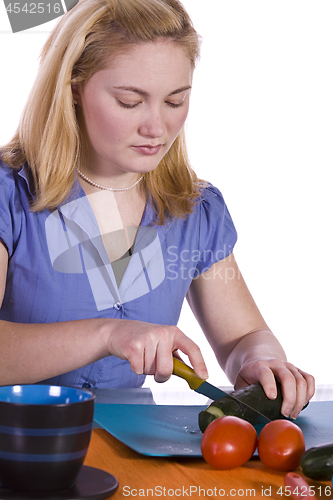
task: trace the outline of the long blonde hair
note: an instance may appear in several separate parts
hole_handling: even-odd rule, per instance
[[[38,74],[22,115],[17,132],[11,141],[0,149],[1,159],[15,169],[27,162],[33,178],[35,194],[32,210],[54,209],[67,198],[75,180],[75,168],[83,162],[85,140],[77,118],[72,93],[72,84],[84,85],[95,72],[103,68],[112,56],[126,50],[130,45],[164,38],[168,38],[181,45],[187,53],[194,69],[199,53],[199,38],[182,4],[177,0],[80,0],[68,13],[63,16],[44,46]],[[200,191],[200,183],[190,166],[185,143],[183,129],[156,169],[144,175],[143,187],[149,196],[161,224],[166,215],[183,217],[191,213]]]

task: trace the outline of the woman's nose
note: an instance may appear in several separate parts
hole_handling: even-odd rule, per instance
[[[165,134],[166,130],[166,126],[162,111],[154,109],[156,110],[150,110],[147,114],[142,121],[140,125],[139,130],[140,135],[147,137],[157,138],[161,137]]]

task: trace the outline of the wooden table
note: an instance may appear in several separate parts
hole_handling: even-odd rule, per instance
[[[94,429],[85,463],[90,466],[99,468],[116,476],[119,482],[119,489],[111,498],[117,499],[132,498],[190,498],[194,499],[238,498],[269,498],[277,500],[291,497],[285,494],[284,483],[285,473],[271,470],[266,467],[257,459],[252,459],[243,466],[229,471],[216,471],[201,458],[166,458],[158,457],[154,458],[141,455],[131,449],[102,429]],[[333,499],[331,482],[318,482],[306,480],[315,487],[315,499]]]

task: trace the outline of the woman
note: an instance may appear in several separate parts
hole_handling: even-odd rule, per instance
[[[233,255],[236,232],[221,194],[215,187],[198,179],[190,167],[186,154],[183,127],[187,116],[193,71],[199,54],[199,38],[179,0],[82,0],[64,16],[44,47],[39,73],[23,114],[16,136],[1,151],[0,295],[3,299],[0,317],[2,354],[0,384],[48,382],[89,387],[140,387],[148,373],[161,383],[172,374],[172,357],[179,350],[188,355],[197,374],[205,379],[208,375],[200,349],[176,327],[185,295],[220,364],[236,387],[261,382],[269,398],[276,397],[275,377],[282,382],[284,400],[281,412],[294,418],[314,393],[314,378],[287,362],[284,351],[262,318],[241,276]]]

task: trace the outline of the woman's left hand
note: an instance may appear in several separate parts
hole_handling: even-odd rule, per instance
[[[315,381],[313,376],[297,368],[289,362],[277,359],[263,359],[265,360],[252,361],[245,364],[239,372],[236,379],[235,388],[238,389],[250,385],[255,384],[259,382],[263,387],[267,396],[271,399],[276,399],[277,393],[275,378],[281,383],[282,387],[283,402],[281,412],[285,416],[294,419],[296,418],[304,406],[312,397],[315,391]]]
[[[218,362],[236,388],[240,388],[249,385],[261,383],[267,396],[272,399],[276,398],[277,392],[275,379],[281,383],[283,396],[282,413],[294,419],[313,395],[315,390],[314,378],[287,361],[285,353],[280,343],[269,329],[255,303],[247,287],[238,267],[233,254],[223,260],[215,264],[207,271],[193,281],[187,295],[188,302],[216,355]]]

